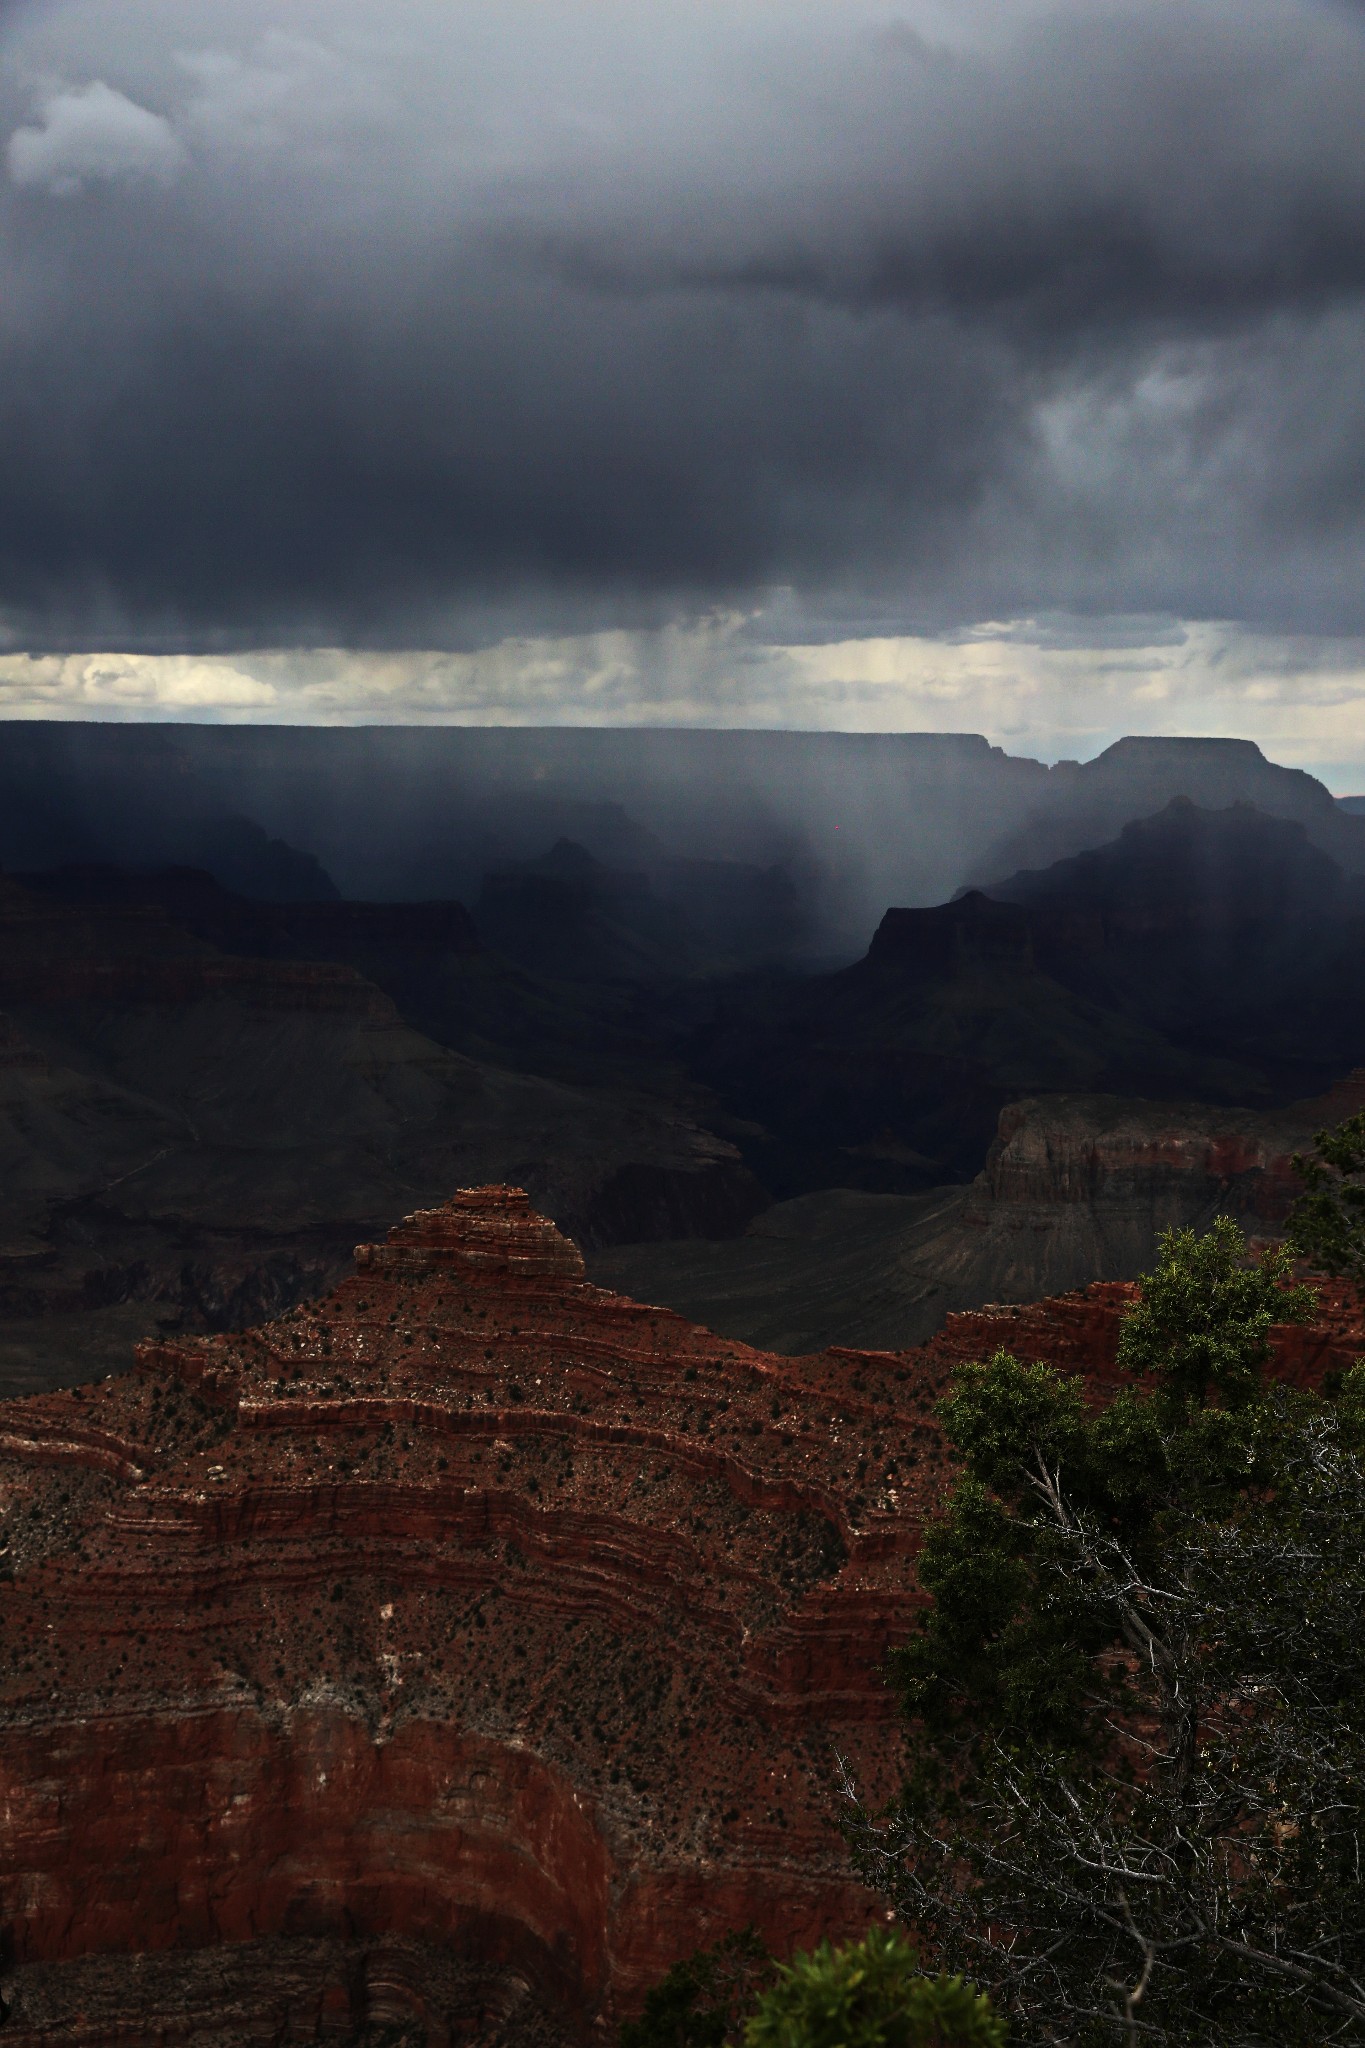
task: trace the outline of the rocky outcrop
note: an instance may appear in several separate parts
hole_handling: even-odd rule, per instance
[[[383,924],[372,905],[241,905],[201,877],[168,878],[168,905],[124,900],[115,875],[86,875],[73,897],[0,879],[0,1392],[29,1391],[103,1370],[167,1322],[204,1330],[244,1325],[325,1288],[347,1271],[351,1246],[456,1184],[514,1176],[584,1243],[741,1228],[765,1199],[733,1145],[700,1127],[685,1111],[621,1086],[587,1090],[461,1055],[410,1026],[389,996],[351,964],[224,953],[174,918],[178,889],[237,923],[355,933]],[[394,944],[451,949],[472,936],[450,905],[397,907]]]
[[[1002,1111],[996,1143],[949,1229],[926,1242],[923,1254],[966,1307],[961,1290],[1005,1300],[1028,1300],[1081,1285],[1090,1275],[1129,1279],[1151,1265],[1161,1231],[1171,1228],[1207,1228],[1216,1214],[1232,1215],[1251,1237],[1278,1234],[1303,1188],[1293,1167],[1294,1155],[1311,1149],[1315,1132],[1339,1123],[1365,1105],[1365,1070],[1357,1070],[1326,1095],[1263,1113],[1191,1103],[1148,1103],[1109,1097],[1038,1098],[1011,1105]]]
[[[1316,1130],[1337,1124],[1365,1105],[1365,1069],[1321,1097],[1264,1113],[1186,1102],[1151,1103],[1110,1096],[1040,1096],[1006,1106],[983,1171],[968,1188],[943,1188],[917,1199],[836,1188],[775,1205],[732,1241],[655,1243],[610,1248],[591,1257],[592,1274],[605,1284],[656,1299],[734,1337],[790,1353],[834,1342],[896,1346],[924,1340],[952,1313],[992,1302],[1026,1302],[1081,1286],[1092,1278],[1127,1280],[1151,1268],[1163,1229],[1208,1227],[1215,1214],[1231,1214],[1251,1237],[1278,1233],[1301,1189],[1292,1158],[1311,1147]]]
[[[325,1993],[348,2014],[386,1955],[425,1949],[497,1979],[489,1993],[573,2036],[630,2001],[675,1955],[752,1918],[779,1947],[862,1924],[875,1905],[851,1880],[832,1816],[833,1751],[849,1754],[871,1782],[889,1783],[897,1739],[880,1663],[905,1622],[920,1520],[942,1481],[940,1440],[925,1411],[936,1383],[891,1356],[772,1359],[586,1283],[578,1251],[514,1189],[462,1194],[358,1251],[355,1275],[322,1303],[245,1335],[145,1345],[132,1375],[0,1408],[0,1487],[11,1581],[3,1590],[0,1909],[16,1940],[13,2040],[92,2042],[71,2008],[135,2011],[148,1952],[159,1999],[180,1979],[203,1986],[202,1952],[231,1944],[232,1999],[295,2014]],[[434,2041],[451,2038],[450,1982],[419,1967],[379,2011],[416,2013]]]
[[[1120,1384],[1116,1358],[1121,1319],[1140,1291],[1133,1282],[1097,1282],[1060,1296],[1024,1304],[992,1304],[977,1311],[949,1314],[941,1331],[913,1354],[927,1377],[950,1376],[962,1364],[1003,1349],[1024,1360],[1049,1363],[1060,1371],[1082,1373],[1097,1394]],[[1311,1324],[1282,1326],[1272,1332],[1273,1372],[1277,1378],[1306,1389],[1320,1388],[1326,1375],[1340,1375],[1357,1362],[1365,1348],[1365,1305],[1351,1284],[1318,1276],[1312,1276],[1318,1310]]]

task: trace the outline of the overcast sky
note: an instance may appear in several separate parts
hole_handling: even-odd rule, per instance
[[[0,707],[92,716],[591,718],[983,729],[1021,751],[1089,753],[1119,730],[1238,730],[1346,785],[1365,770],[1365,8],[1315,3],[883,5],[777,0],[318,0],[12,0],[0,9],[0,645]]]

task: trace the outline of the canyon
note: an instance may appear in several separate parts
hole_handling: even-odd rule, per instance
[[[862,1928],[882,1907],[852,1880],[836,1826],[836,1755],[874,1797],[894,1784],[902,1748],[883,1658],[914,1621],[916,1549],[951,1471],[933,1408],[956,1365],[1004,1346],[1109,1383],[1128,1283],[1100,1283],[1046,1302],[957,1314],[917,1349],[767,1354],[590,1283],[579,1251],[517,1188],[471,1188],[356,1249],[353,1273],[323,1298],[251,1330],[143,1343],[131,1372],[0,1405],[0,1797],[7,2037],[21,2048],[321,2041],[571,2043],[603,2037],[675,1957],[750,1922],[779,1950]],[[1277,1333],[1280,1370],[1308,1384],[1354,1359],[1365,1331],[1351,1290],[1326,1285],[1316,1325]]]
[[[392,906],[242,903],[195,877],[128,889],[98,874],[63,892],[0,879],[0,1394],[93,1377],[128,1358],[133,1341],[167,1324],[213,1330],[257,1319],[325,1287],[347,1269],[353,1243],[460,1183],[513,1177],[589,1245],[641,1230],[663,1236],[741,1225],[764,1201],[734,1148],[685,1112],[625,1084],[584,1088],[471,1056],[425,1036],[344,951],[370,963],[484,962],[460,906]]]
[[[543,853],[489,867],[474,900],[344,901],[291,870],[293,894],[240,894],[203,869],[82,862],[0,879],[0,1396],[86,1379],[123,1363],[140,1337],[241,1327],[327,1288],[346,1272],[351,1246],[463,1183],[514,1181],[583,1246],[594,1280],[660,1302],[735,1339],[792,1355],[834,1343],[898,1347],[924,1340],[950,1312],[1142,1271],[1161,1229],[1229,1210],[1254,1228],[1281,1223],[1294,1194],[1291,1157],[1356,1102],[1342,1077],[1365,1056],[1365,881],[1352,865],[1361,819],[1311,799],[1316,784],[1266,771],[1257,790],[1304,813],[1277,817],[1240,801],[1205,811],[1181,796],[1100,846],[931,906],[887,909],[862,959],[813,973],[784,958],[809,908],[790,866],[671,853],[616,805],[540,790],[525,817],[576,821],[604,852],[562,835]],[[1137,751],[1154,791],[1183,756]],[[1217,751],[1209,759],[1230,786],[1258,761]],[[197,782],[187,768],[176,817],[192,820]],[[151,786],[132,778],[124,811]]]
[[[1269,761],[1248,741],[1129,736],[1086,763],[1015,758],[976,734],[562,727],[181,725],[0,721],[0,866],[23,872],[72,863],[203,866],[229,888],[257,898],[475,899],[488,871],[538,859],[565,837],[611,868],[643,872],[665,896],[690,908],[701,892],[705,915],[728,882],[743,900],[776,868],[786,876],[802,915],[783,918],[782,951],[808,963],[856,959],[888,905],[934,905],[958,890],[1073,855],[1182,796],[1211,809],[1242,802],[1302,824],[1313,843],[1353,873],[1365,873],[1365,822],[1340,808],[1316,778]],[[771,953],[775,934],[770,920],[749,926],[751,958]]]
[[[1152,1266],[1164,1229],[1207,1229],[1217,1214],[1233,1215],[1250,1238],[1278,1236],[1302,1188],[1293,1159],[1311,1150],[1316,1134],[1365,1108],[1365,1069],[1357,1069],[1322,1096],[1265,1110],[1098,1095],[1029,1097],[1002,1108],[984,1167],[971,1182],[912,1197],[837,1187],[802,1195],[763,1210],[741,1234],[718,1241],[668,1240],[600,1248],[589,1253],[589,1271],[602,1284],[658,1301],[731,1337],[787,1354],[834,1343],[896,1348],[925,1341],[951,1314],[985,1303],[1023,1303],[1082,1287],[1094,1276],[1130,1281]]]

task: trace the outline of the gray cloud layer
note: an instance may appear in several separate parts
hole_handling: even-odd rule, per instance
[[[1272,628],[1355,633],[1365,625],[1365,18],[1344,5],[1081,4],[892,16],[869,6],[582,0],[318,0],[129,0],[37,3],[0,15],[0,97],[7,174],[0,192],[0,605],[12,645],[174,647],[314,643],[460,645],[503,631],[650,621],[790,584],[812,632],[899,620],[938,627],[1054,609],[1237,618]]]

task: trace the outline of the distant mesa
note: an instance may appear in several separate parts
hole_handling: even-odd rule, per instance
[[[305,728],[117,725],[0,721],[0,866],[26,872],[79,862],[207,867],[226,887],[253,897],[475,901],[484,877],[540,861],[559,839],[574,842],[605,869],[646,875],[654,895],[680,912],[709,955],[748,965],[777,958],[823,964],[859,956],[888,904],[921,906],[1097,845],[1181,795],[1208,809],[1243,801],[1303,824],[1311,840],[1351,873],[1365,872],[1365,823],[1308,774],[1271,763],[1250,742],[1130,736],[1083,765],[1014,758],[977,735],[554,728]]]
[[[1132,736],[1120,739],[1093,760],[1059,775],[1029,801],[1023,815],[1002,824],[981,857],[974,860],[965,881],[988,889],[994,879],[1020,869],[1041,868],[1108,841],[1125,825],[1154,815],[1179,798],[1212,812],[1239,804],[1252,806],[1267,816],[1300,824],[1311,843],[1353,874],[1365,873],[1365,830],[1314,776],[1269,762],[1249,740]]]
[[[1041,914],[1050,904],[1086,905],[1101,915],[1106,936],[1147,936],[1155,916],[1171,931],[1190,925],[1233,930],[1290,916],[1320,920],[1365,912],[1365,878],[1348,872],[1315,842],[1302,822],[1271,815],[1251,804],[1239,801],[1215,810],[1178,796],[1151,817],[1126,823],[1116,837],[1039,870],[1025,870],[986,886],[993,900],[1020,903]]]

